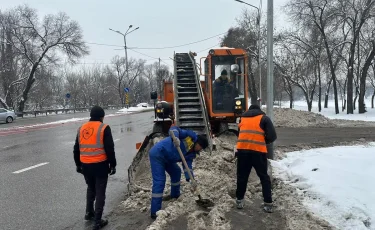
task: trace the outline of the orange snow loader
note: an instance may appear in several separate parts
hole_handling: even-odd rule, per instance
[[[151,134],[146,137],[142,144],[137,143],[137,149],[141,151],[146,147],[149,141],[155,135],[159,135],[168,136],[168,131],[172,123],[184,129],[190,129],[194,131],[198,134],[206,135],[210,140],[213,135],[218,136],[227,131],[233,132],[237,134],[237,129],[231,129],[230,124],[236,124],[237,119],[248,107],[248,57],[245,50],[236,48],[221,47],[216,49],[211,49],[205,57],[200,58],[200,65],[197,65],[195,60],[196,54],[191,52],[189,53],[176,53],[174,56],[174,79],[170,81],[163,81],[163,95],[158,96],[156,92],[151,92],[151,99],[154,100],[154,125]]]

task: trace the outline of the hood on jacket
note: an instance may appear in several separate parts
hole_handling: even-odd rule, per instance
[[[265,115],[265,113],[260,109],[256,108],[254,109],[250,109],[241,115],[241,117],[254,117],[260,115]]]

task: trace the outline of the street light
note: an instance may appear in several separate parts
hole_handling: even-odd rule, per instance
[[[115,30],[114,30],[110,28],[108,29],[123,36],[124,40],[125,56],[126,71],[126,75],[127,79],[129,79],[128,72],[128,59],[127,50],[126,35],[127,35],[139,29],[139,27],[136,28],[130,31],[129,31],[133,26],[134,25],[129,25],[129,26],[126,32],[124,33],[119,32],[121,31]]]
[[[261,19],[261,9],[253,5],[248,3],[241,0],[233,0],[240,3],[245,4],[252,7],[257,9],[258,13],[257,23],[258,25],[258,55],[259,61],[258,59],[259,73],[259,94],[260,102],[261,104],[262,96],[262,78],[261,61],[261,31],[260,27]],[[261,0],[260,1],[260,5],[262,5],[261,2],[262,4]]]

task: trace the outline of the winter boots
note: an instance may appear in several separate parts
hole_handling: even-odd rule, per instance
[[[102,228],[108,224],[108,220],[105,220],[101,219],[100,221],[96,221],[94,225],[93,230],[98,230]]]
[[[237,208],[238,209],[243,209],[244,207],[244,199],[240,200],[236,200]]]
[[[271,203],[264,203],[263,206],[263,210],[268,213],[273,213],[273,204]]]
[[[268,213],[273,213],[273,204],[271,203],[263,203],[263,210]],[[237,209],[243,209],[244,207],[244,199],[240,200],[236,200],[236,203]]]
[[[93,212],[87,212],[85,215],[84,219],[87,220],[93,220],[95,216],[95,213]]]

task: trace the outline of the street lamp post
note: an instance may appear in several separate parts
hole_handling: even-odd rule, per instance
[[[273,19],[274,11],[273,0],[268,0],[268,3],[267,8],[268,6],[267,15],[267,115],[273,122],[274,115],[273,111],[274,93],[274,72],[273,53],[274,39],[273,35],[274,23]],[[268,147],[268,158],[273,159],[274,159],[274,152],[273,143],[271,143]]]
[[[108,29],[123,36],[124,42],[125,57],[125,61],[126,75],[127,79],[129,79],[128,70],[128,59],[127,50],[126,35],[127,35],[139,29],[139,27],[136,28],[130,31],[129,31],[133,26],[134,25],[130,25],[125,33],[121,33],[120,31],[116,30],[114,30],[110,28]]]
[[[257,23],[258,31],[258,55],[259,77],[259,91],[260,105],[263,105],[261,104],[262,96],[262,78],[261,61],[261,30],[260,26],[261,20],[261,9],[253,5],[248,3],[241,0],[234,0],[236,1],[247,5],[257,9],[258,13]],[[260,0],[260,4],[261,2],[261,0]]]

